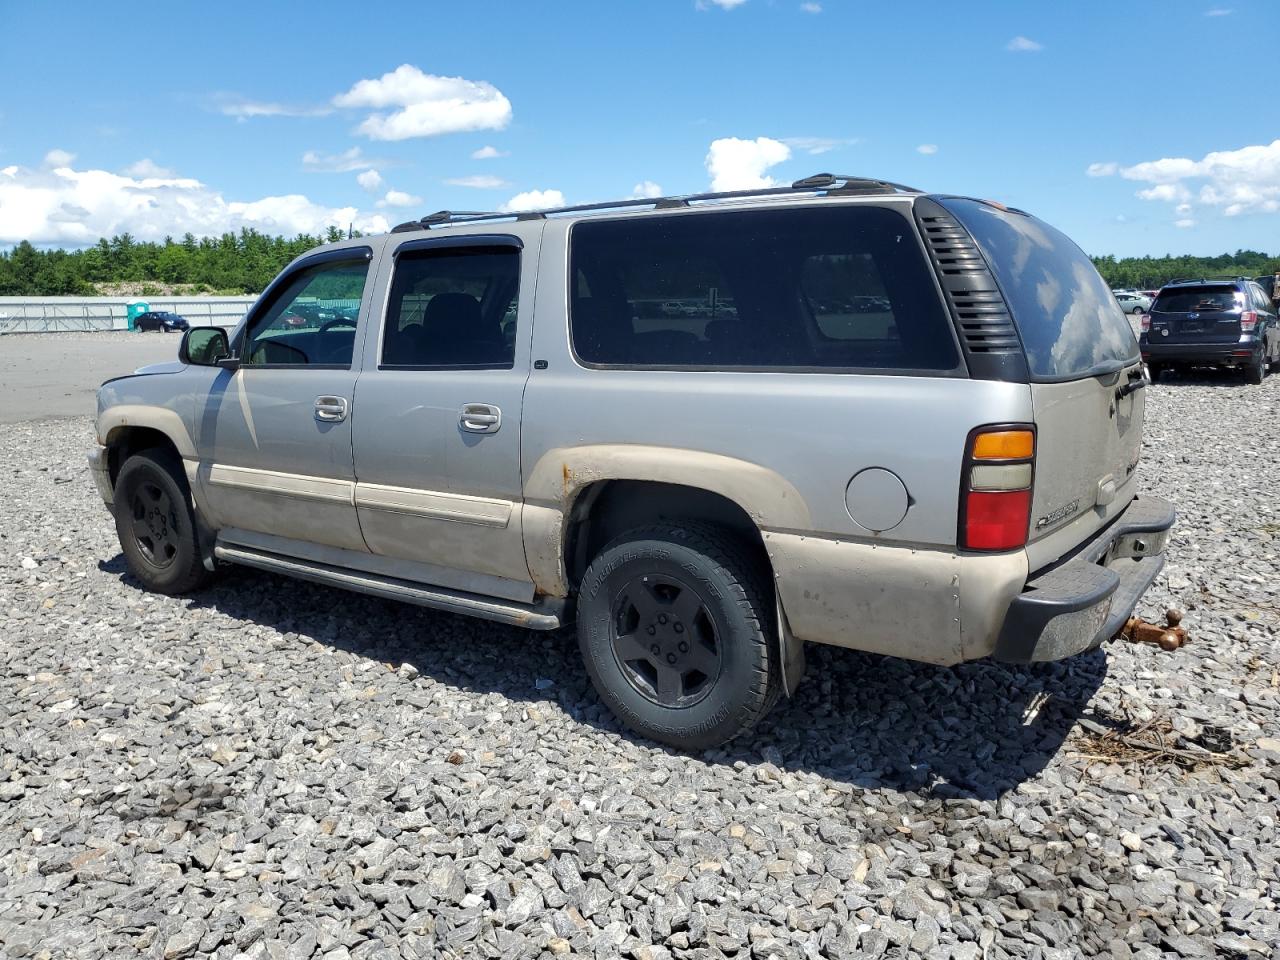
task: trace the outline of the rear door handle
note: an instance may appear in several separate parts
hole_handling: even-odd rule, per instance
[[[501,423],[501,409],[495,405],[484,403],[467,403],[462,409],[459,421],[460,428],[468,432],[486,434],[496,433],[500,429]]]
[[[346,398],[335,396],[320,396],[315,399],[314,406],[314,416],[317,421],[326,422],[340,422],[346,419],[348,412],[348,402]]]

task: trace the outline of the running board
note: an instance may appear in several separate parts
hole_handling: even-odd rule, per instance
[[[559,605],[534,606],[496,600],[469,593],[428,586],[385,576],[219,543],[214,548],[214,556],[220,560],[379,597],[406,602],[447,612],[471,616],[535,630],[554,630],[562,626]]]

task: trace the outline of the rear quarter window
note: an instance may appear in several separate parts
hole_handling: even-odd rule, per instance
[[[783,210],[719,211],[578,222],[571,231],[571,333],[575,353],[586,365],[702,369],[880,370],[898,372],[952,371],[960,364],[955,338],[912,224],[898,211],[880,207],[844,205]]]
[[[944,198],[939,201],[963,224],[981,250],[1011,310],[1025,351],[1033,380],[1069,380],[1138,360],[1138,345],[1129,322],[1113,294],[1083,251],[1062,232],[1031,216],[970,199]]]

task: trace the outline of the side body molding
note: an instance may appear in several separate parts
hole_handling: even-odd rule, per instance
[[[679,448],[632,444],[596,444],[551,449],[539,459],[526,479],[523,511],[526,554],[532,579],[542,593],[558,598],[568,594],[565,555],[568,521],[575,500],[590,484],[606,480],[638,480],[690,486],[719,494],[739,505],[761,530],[809,530],[810,511],[795,487],[779,474],[757,464],[717,454]]]

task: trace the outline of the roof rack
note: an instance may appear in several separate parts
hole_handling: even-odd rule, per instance
[[[1191,283],[1228,282],[1245,281],[1252,281],[1252,277],[1232,275],[1221,275],[1213,277],[1187,278],[1176,278],[1168,281],[1168,285]]]
[[[408,232],[455,224],[506,219],[522,221],[544,219],[548,216],[636,207],[649,207],[653,209],[668,209],[688,207],[695,203],[727,199],[786,195],[805,192],[826,195],[851,195],[921,193],[917,189],[888,181],[855,176],[821,173],[795,181],[788,186],[612,201],[565,206],[527,212],[495,211],[488,212],[443,210],[428,215],[418,220],[401,223],[392,229],[392,233]]]

